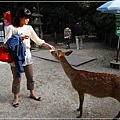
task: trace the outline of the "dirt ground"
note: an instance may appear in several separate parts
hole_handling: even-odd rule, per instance
[[[0,90],[0,119],[35,119],[52,119],[50,120],[56,119],[54,120],[61,119],[68,119],[66,120],[72,119],[72,120],[76,119],[77,114],[76,109],[77,109],[79,105],[78,94],[73,88],[70,81],[64,72],[61,66],[58,62],[54,62],[34,57],[33,56],[34,66],[34,71],[35,89],[36,93],[41,96],[42,100],[43,101],[35,101],[29,98],[29,92],[26,88],[26,81],[24,73],[22,74],[21,89],[19,95],[19,107],[17,108],[13,108],[11,104],[13,99],[13,94],[11,93],[12,79],[12,75],[11,73],[9,64],[2,62],[0,62],[0,77],[1,77],[0,81],[1,85]],[[76,50],[76,48],[75,43],[71,43],[71,50],[73,50],[73,52],[78,54],[85,55],[98,58],[96,60],[86,63],[77,67],[73,67],[76,69],[81,69],[91,71],[100,72],[104,72],[116,74],[120,74],[120,70],[116,69],[110,68],[110,61],[116,58],[116,49],[111,48],[106,45],[105,43],[93,42],[87,42],[85,43],[84,44],[84,48],[81,50]],[[87,119],[91,120],[94,119],[98,120],[98,119],[102,120],[103,119],[109,120],[116,116],[120,109],[120,103],[116,100],[112,98],[97,98],[93,96],[86,94],[85,93],[85,98],[83,108],[83,115],[81,119],[87,120]],[[57,44],[56,49],[61,49],[66,50],[64,45],[58,45]]]

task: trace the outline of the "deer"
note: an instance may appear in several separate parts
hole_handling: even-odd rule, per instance
[[[106,73],[92,72],[93,71],[78,70],[72,67],[67,60],[65,56],[68,56],[74,51],[70,50],[65,52],[61,50],[54,50],[49,52],[51,52],[51,53],[60,63],[65,73],[70,80],[73,87],[77,92],[79,97],[79,108],[77,110],[79,113],[79,115],[75,117],[80,118],[81,118],[83,113],[83,106],[84,98],[84,94],[88,94],[99,98],[110,97],[114,98],[115,99],[119,102],[120,102],[120,76],[115,74]],[[120,117],[120,111],[119,111],[116,117],[113,118],[113,120],[115,120]]]

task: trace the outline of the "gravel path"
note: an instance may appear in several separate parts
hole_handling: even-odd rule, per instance
[[[0,118],[3,119],[7,118],[12,119],[12,118],[17,119],[36,119],[71,119],[75,119],[77,114],[76,109],[77,109],[79,104],[77,92],[73,89],[69,79],[68,78],[65,74],[60,64],[56,62],[49,61],[34,57],[33,56],[34,64],[34,71],[35,87],[35,91],[42,97],[42,101],[35,101],[29,98],[29,91],[27,91],[26,86],[26,81],[24,73],[22,76],[21,87],[21,89],[19,95],[19,107],[14,109],[11,105],[13,98],[13,94],[11,93],[12,79],[12,75],[11,73],[9,64],[2,62],[0,62],[0,77],[1,77],[0,81],[1,85],[0,90]],[[87,42],[85,43],[84,44],[84,48],[81,50],[76,50],[76,47],[74,43],[71,44],[71,49],[72,49],[74,53],[98,58],[95,60],[79,66],[74,68],[76,69],[80,69],[99,72],[105,72],[109,73],[118,74],[120,73],[120,69],[116,69],[110,68],[110,61],[116,58],[116,50],[108,47],[104,43],[92,42]],[[112,98],[97,98],[86,94],[85,97],[84,103],[83,116],[82,118],[86,120],[87,119],[103,119],[109,120],[115,116],[118,112],[120,110],[120,106],[119,102]],[[55,47],[57,48],[55,49],[61,49],[66,50],[64,45],[60,45]]]

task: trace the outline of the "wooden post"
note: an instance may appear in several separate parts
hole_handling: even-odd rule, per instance
[[[120,36],[118,39],[117,52],[116,62],[118,62],[119,54],[119,48],[120,40]]]
[[[55,44],[57,44],[57,35],[55,31]]]

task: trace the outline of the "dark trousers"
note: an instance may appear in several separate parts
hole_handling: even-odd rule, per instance
[[[64,38],[65,42],[67,45],[68,47],[70,44],[70,38]]]
[[[34,88],[33,74],[33,67],[31,63],[30,65],[24,66],[24,70],[27,81],[27,89],[29,90],[33,90]],[[21,75],[20,73],[20,78],[15,78],[16,72],[16,67],[12,67],[11,65],[11,68],[13,76],[12,90],[12,93],[17,94],[19,93],[20,89]]]

